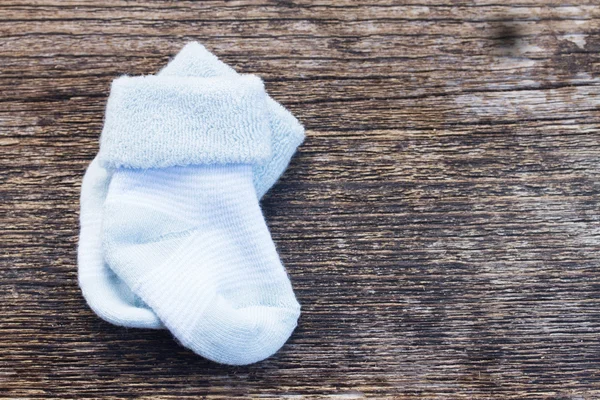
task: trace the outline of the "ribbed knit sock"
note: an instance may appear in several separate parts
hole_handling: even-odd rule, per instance
[[[88,167],[82,183],[80,221],[81,227],[78,254],[78,279],[83,294],[88,304],[98,316],[110,323],[121,326],[140,328],[164,328],[163,324],[158,317],[112,270],[106,262],[102,249],[101,234],[102,210],[113,171],[100,165],[97,157]],[[257,194],[260,198],[277,180],[286,168],[292,156],[304,137],[304,128],[286,109],[267,96],[268,121],[272,131],[271,142],[272,155],[264,161],[252,165],[253,181]],[[179,53],[158,75],[174,77],[206,77],[223,76],[236,77],[237,73],[198,43],[193,42],[186,45]]]
[[[284,268],[281,264],[260,210],[252,182],[252,174],[250,165],[218,165],[214,166],[192,166],[145,170],[118,169],[111,183],[105,207],[104,248],[111,267],[151,308],[181,343],[202,356],[220,363],[242,365],[260,361],[275,353],[286,341],[295,327],[300,311]]]
[[[106,263],[102,246],[102,240],[101,229],[103,217],[103,208],[112,176],[112,172],[100,166],[97,158],[92,161],[83,178],[81,194],[80,233],[78,251],[78,278],[80,287],[87,302],[94,312],[105,321],[121,326],[158,329],[163,328],[163,324],[153,311],[147,307],[115,273]]]
[[[114,170],[106,198],[102,223],[102,244],[105,258],[112,269],[143,302],[149,306],[162,322],[184,346],[213,361],[235,365],[243,365],[259,361],[273,354],[284,344],[294,329],[300,310],[287,275],[280,261],[261,212],[253,182],[252,166],[270,157],[271,130],[269,126],[264,89],[260,80],[251,76],[240,77],[187,79],[162,77],[122,78],[114,82],[108,104],[99,157],[101,164]]]

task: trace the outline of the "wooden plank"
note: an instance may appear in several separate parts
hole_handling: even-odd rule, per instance
[[[278,397],[319,398],[592,399],[600,397],[600,6],[594,0],[567,4],[531,0],[500,2],[493,0],[460,4],[443,0],[388,1],[246,1],[166,2],[162,1],[7,0],[0,3],[0,233],[0,398],[187,398]],[[278,355],[253,366],[232,368],[208,362],[177,345],[167,332],[117,328],[98,319],[86,305],[77,286],[76,257],[80,179],[97,150],[110,81],[121,74],[155,74],[188,40],[199,40],[240,72],[261,74],[270,93],[306,124],[308,137],[284,176],[263,201],[265,215],[304,312],[297,330]]]

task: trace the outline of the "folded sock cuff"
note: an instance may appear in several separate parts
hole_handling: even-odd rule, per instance
[[[157,168],[188,165],[239,163],[261,163],[271,155],[271,133],[266,105],[266,95],[262,81],[258,77],[249,75],[214,77],[214,78],[147,76],[139,77],[120,77],[113,82],[107,105],[105,121],[100,142],[99,160],[102,166],[110,168],[128,167],[133,168]]]
[[[169,62],[158,74],[158,76],[194,76],[198,77],[219,76],[238,76],[237,72],[214,55],[198,42],[190,42],[184,46],[174,59]],[[287,109],[267,95],[267,108],[269,112],[269,119],[272,132],[277,132],[277,136],[283,135],[293,149],[289,155],[291,157],[298,145],[303,142],[305,135],[303,126]]]

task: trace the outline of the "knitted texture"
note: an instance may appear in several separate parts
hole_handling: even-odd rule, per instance
[[[99,156],[102,165],[109,167],[153,168],[194,164],[240,162],[248,163],[261,162],[271,155],[271,138],[265,106],[266,96],[262,81],[254,76],[239,76],[223,78],[190,78],[145,76],[141,77],[124,77],[114,80],[107,106],[104,128],[102,133]]]
[[[86,301],[98,316],[110,323],[121,326],[139,328],[164,328],[163,324],[153,311],[111,270],[105,259],[101,246],[101,235],[102,209],[114,169],[101,166],[98,155],[87,169],[82,185],[80,218],[81,226],[78,255],[78,271],[79,284]],[[289,161],[304,137],[304,129],[289,111],[267,96],[267,116],[271,130],[271,155],[265,162],[252,164],[253,180],[259,198],[273,185],[288,165]],[[187,44],[168,65],[157,75],[173,77],[202,77],[237,76],[236,72],[230,67],[222,62],[197,42]]]
[[[287,275],[280,261],[261,212],[252,182],[252,166],[244,164],[176,167],[157,169],[118,169],[111,180],[105,204],[102,241],[106,259],[112,268],[123,280],[154,312],[180,342],[198,354],[217,362],[234,365],[244,365],[265,359],[278,350],[287,340],[296,326],[300,310]]]

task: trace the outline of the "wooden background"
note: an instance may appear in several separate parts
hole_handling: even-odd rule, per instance
[[[561,6],[553,2],[483,0],[460,4],[450,0],[372,1],[167,1],[0,0],[1,261],[0,276],[0,398],[86,398],[99,397],[228,398],[238,396],[309,398],[598,399],[600,392],[600,1]],[[83,171],[96,153],[110,81],[119,75],[154,74],[189,40],[197,40],[241,72],[261,74],[271,95],[286,106],[306,125],[308,137],[284,177],[263,202],[268,222],[304,311],[298,329],[279,354],[257,365],[235,368],[212,364],[177,345],[168,333],[114,327],[97,318],[85,304],[77,285],[78,198]]]

